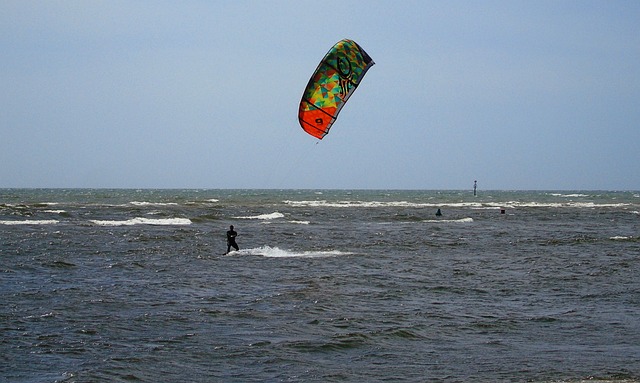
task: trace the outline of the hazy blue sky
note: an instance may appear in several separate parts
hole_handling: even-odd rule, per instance
[[[0,5],[0,187],[262,188],[470,189],[476,179],[480,189],[640,189],[640,1],[299,1],[4,1]],[[318,62],[332,45],[344,37],[356,40],[377,63],[371,68],[326,138],[320,142],[302,131],[296,116],[302,91]]]

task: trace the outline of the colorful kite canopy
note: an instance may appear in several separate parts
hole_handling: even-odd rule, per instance
[[[336,119],[341,109],[359,84],[367,71],[374,63],[370,56],[353,40],[343,39],[333,46],[321,61],[308,83],[299,106],[299,121],[302,128],[309,134],[319,139],[323,138],[329,131]]]

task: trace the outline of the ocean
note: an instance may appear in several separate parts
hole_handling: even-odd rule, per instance
[[[0,189],[0,382],[547,382],[593,380],[639,382],[640,374],[640,192],[586,191],[479,191],[476,197],[472,191],[336,190],[210,190]],[[240,250],[226,255],[226,231],[234,224]]]

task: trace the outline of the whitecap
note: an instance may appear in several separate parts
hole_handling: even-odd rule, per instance
[[[434,223],[470,223],[474,222],[473,218],[469,217],[465,218],[457,219],[437,219],[423,220],[423,222]]]
[[[484,201],[486,202],[456,202],[422,203],[403,201],[340,201],[314,200],[286,200],[282,203],[295,207],[302,207],[325,208],[329,207],[338,208],[384,208],[388,207],[397,208],[438,208],[443,207],[481,209],[506,208],[561,208],[565,207],[576,208],[616,208],[630,206],[628,203],[610,203],[576,202],[572,201],[560,202],[511,201],[497,202]],[[575,197],[580,195],[575,194],[570,196]]]
[[[19,221],[13,220],[9,220],[7,221],[0,221],[0,224],[9,225],[45,225],[56,224],[60,221],[56,220],[29,220]]]
[[[284,218],[284,214],[278,212],[274,212],[274,213],[258,215],[256,216],[247,216],[235,217],[238,219],[251,219],[268,220],[280,218]]]
[[[489,205],[513,208],[584,208],[588,209],[601,208],[618,208],[630,206],[628,203],[605,203],[583,202],[559,202],[555,203],[551,202],[547,203],[539,202],[524,202],[511,201],[507,202],[494,204],[486,204]]]
[[[577,193],[571,194],[554,193],[550,193],[551,196],[554,196],[564,198],[572,198],[589,197],[589,195]]]
[[[94,224],[102,226],[120,226],[143,225],[189,225],[192,223],[191,220],[184,218],[155,219],[137,217],[127,220],[89,220]]]
[[[628,240],[632,239],[632,237],[622,236],[615,236],[608,238],[611,240],[622,240],[620,241]]]
[[[137,201],[133,201],[129,204],[136,206],[174,206],[179,205],[176,203],[167,203],[155,202]]]
[[[322,251],[293,251],[277,248],[279,247],[262,246],[262,247],[247,249],[243,249],[229,253],[228,256],[245,256],[249,255],[254,256],[260,256],[270,258],[292,258],[296,257],[303,258],[318,258],[333,257],[354,254],[349,252],[344,252],[336,250]]]
[[[411,208],[432,207],[439,206],[438,204],[428,203],[415,203],[404,201],[388,201],[384,202],[378,201],[339,201],[331,202],[324,200],[306,200],[298,201],[286,200],[282,202],[295,207],[325,207],[348,208],[369,208],[392,207],[406,207]]]

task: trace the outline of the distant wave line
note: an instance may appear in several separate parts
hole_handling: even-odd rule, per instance
[[[551,196],[555,196],[565,198],[574,198],[585,197],[589,197],[589,195],[577,193],[578,194],[568,194],[554,193],[550,193]]]
[[[458,202],[422,203],[402,201],[390,201],[386,202],[378,201],[341,201],[331,202],[324,200],[319,200],[311,201],[307,200],[299,201],[286,200],[282,203],[295,207],[324,207],[347,208],[385,208],[389,207],[422,208],[449,207],[456,208],[490,209],[511,208],[614,208],[632,206],[632,204],[626,203],[606,203],[600,204],[592,202],[525,202],[515,201],[493,202]]]
[[[4,221],[0,221],[0,224],[7,225],[43,225],[56,224],[60,221],[56,220],[25,220],[21,221],[15,220],[6,220]]]
[[[283,218],[284,216],[285,215],[279,212],[273,212],[275,213],[264,214],[253,216],[244,216],[234,217],[237,219],[251,219],[268,220],[280,218]]]
[[[474,222],[473,218],[467,217],[468,218],[454,219],[434,219],[424,220],[421,222],[434,223],[470,223]]]
[[[162,225],[166,226],[171,225],[189,225],[193,222],[191,220],[184,218],[157,219],[153,219],[138,217],[127,220],[90,220],[90,222],[100,226],[120,226],[143,225]]]
[[[608,239],[615,241],[635,241],[638,239],[631,236],[613,236]]]
[[[178,204],[179,203],[170,202],[166,203],[160,202],[155,202],[137,201],[133,201],[129,204],[136,206],[177,206]]]
[[[334,207],[341,208],[364,207],[369,207],[373,208],[382,207],[429,207],[442,206],[442,204],[424,203],[414,203],[403,201],[386,202],[372,201],[342,201],[330,202],[325,200],[309,201],[296,201],[286,200],[282,203],[296,207]]]

